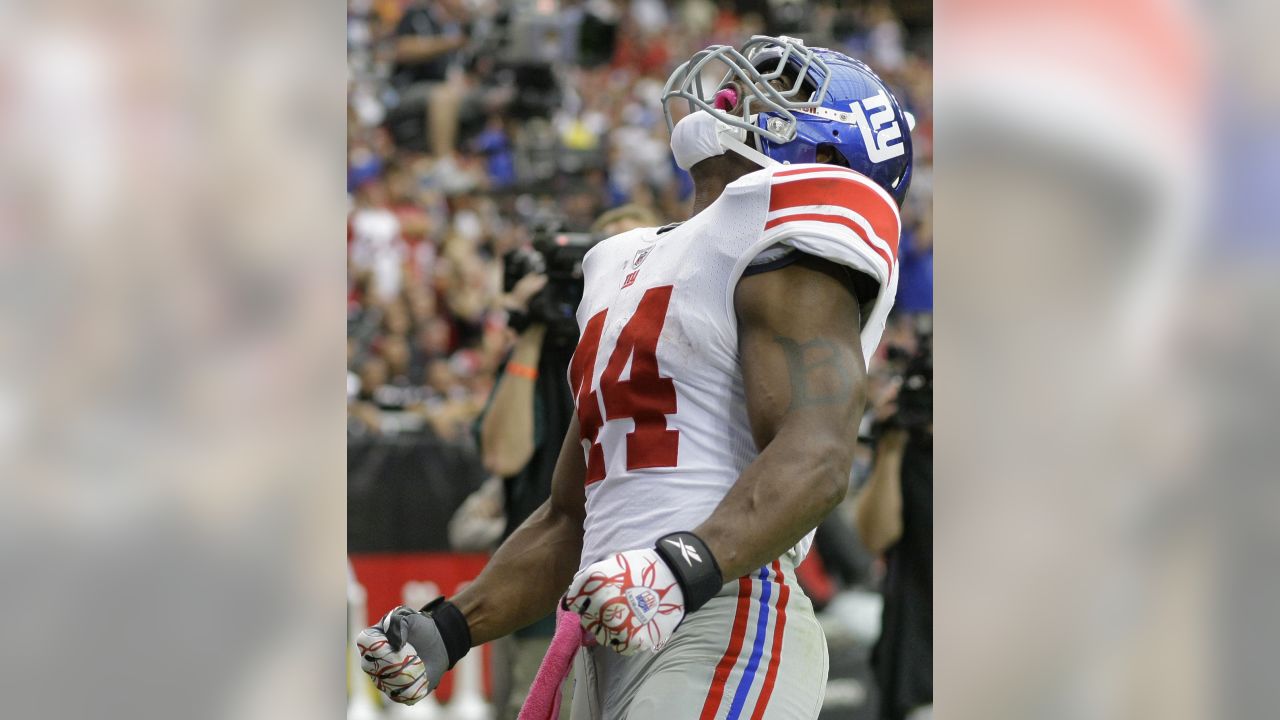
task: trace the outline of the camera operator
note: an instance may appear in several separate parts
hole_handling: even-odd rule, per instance
[[[572,421],[573,405],[566,372],[578,338],[575,311],[582,292],[581,259],[593,243],[592,235],[559,233],[555,220],[535,221],[533,248],[513,251],[504,258],[504,306],[508,313],[508,325],[519,334],[480,421],[479,441],[483,466],[489,472],[505,479],[507,527],[514,530],[549,496],[551,476],[559,453],[559,441]]]
[[[882,591],[884,598],[881,633],[871,659],[880,695],[880,719],[891,720],[928,716],[932,702],[932,353],[928,339],[906,365],[895,398],[887,398],[878,410],[877,442],[871,474],[855,499],[855,521],[864,544],[873,555],[884,555],[886,568]]]

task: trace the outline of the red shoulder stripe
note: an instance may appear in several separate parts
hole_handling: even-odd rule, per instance
[[[894,209],[888,200],[876,189],[854,178],[823,177],[776,184],[771,187],[769,212],[773,212],[793,207],[812,205],[831,205],[847,209],[864,217],[871,225],[876,235],[895,246],[900,232],[900,222]]]
[[[800,214],[781,217],[768,221],[765,226],[766,231],[789,222],[799,222],[804,221],[823,222],[841,225],[850,229],[862,240],[864,244],[884,260],[891,274],[893,266],[893,262],[890,256],[883,249],[871,242],[862,226],[850,219],[843,216],[817,213],[813,214]],[[897,256],[897,239],[894,235],[889,244],[893,251],[893,257]]]
[[[815,173],[822,172],[842,172],[852,174],[858,174],[854,170],[835,165],[825,165],[818,167],[796,168],[775,172],[773,177],[781,177]]]

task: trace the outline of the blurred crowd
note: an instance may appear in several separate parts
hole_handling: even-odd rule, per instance
[[[502,256],[530,242],[530,227],[550,216],[562,231],[586,231],[601,213],[627,203],[647,207],[664,223],[687,218],[692,183],[671,157],[660,101],[662,85],[674,66],[710,43],[739,44],[755,33],[803,37],[809,45],[835,47],[867,61],[894,88],[905,107],[915,115],[915,176],[905,205],[898,308],[879,354],[913,351],[920,319],[932,312],[932,137],[931,4],[834,1],[811,3],[751,0],[348,0],[348,424],[350,433],[430,432],[445,440],[469,441],[469,427],[483,407],[497,369],[512,341],[502,301]]]

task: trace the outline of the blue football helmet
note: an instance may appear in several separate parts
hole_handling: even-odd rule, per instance
[[[807,48],[799,38],[754,36],[740,49],[718,44],[700,51],[674,71],[664,87],[663,102],[669,129],[675,128],[670,106],[674,99],[688,100],[690,113],[701,109],[745,133],[744,141],[770,159],[784,164],[817,162],[819,148],[825,146],[838,155],[837,162],[863,174],[881,186],[901,207],[910,183],[912,168],[912,146],[910,133],[915,120],[903,110],[882,80],[863,62],[826,48]],[[712,94],[705,91],[702,78],[710,63],[721,61],[729,70]]]

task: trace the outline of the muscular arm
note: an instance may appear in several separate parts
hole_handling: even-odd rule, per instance
[[[502,637],[543,617],[555,609],[557,601],[571,582],[580,559],[585,512],[585,468],[578,423],[574,418],[567,432],[553,476],[551,497],[503,543],[477,579],[451,600],[465,616],[474,646]]]
[[[529,461],[534,451],[534,405],[535,379],[506,372],[498,383],[481,425],[481,439],[482,463],[487,472],[507,478],[521,471]],[[527,328],[517,341],[509,363],[537,369],[546,326],[539,324]]]
[[[693,530],[710,548],[726,579],[739,577],[780,556],[819,523],[843,499],[847,491],[857,427],[865,399],[865,365],[859,343],[859,306],[843,269],[826,261],[807,257],[786,268],[743,278],[735,292],[735,307],[739,321],[739,337],[748,411],[754,439],[761,452],[705,523]]]

